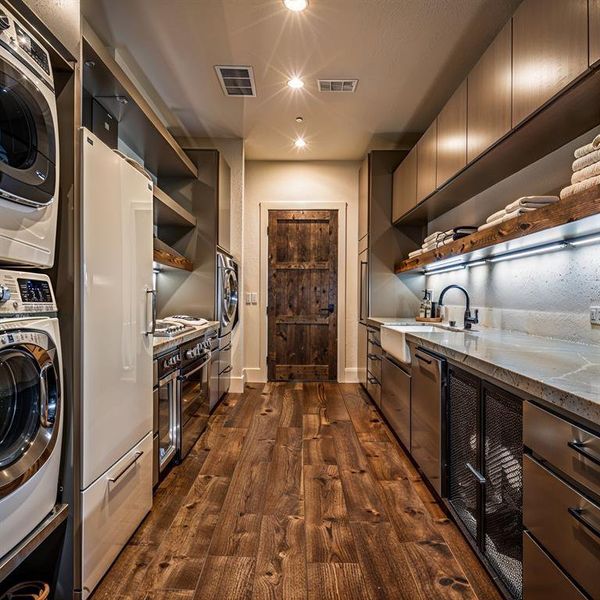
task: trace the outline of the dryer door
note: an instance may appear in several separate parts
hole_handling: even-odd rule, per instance
[[[0,198],[26,205],[38,207],[46,206],[53,201],[56,191],[57,142],[55,116],[49,102],[53,102],[53,93],[41,82],[34,82],[25,70],[20,71],[4,58],[0,58]]]
[[[237,276],[234,269],[229,267],[224,269],[223,276],[222,314],[222,322],[225,327],[233,326],[235,320],[238,306],[238,283]]]
[[[48,343],[25,343],[0,346],[0,498],[8,495],[35,474],[48,459],[56,443],[59,429],[60,407],[60,390],[55,349],[46,334],[39,332],[21,332],[3,336],[3,344],[11,338],[28,336]]]

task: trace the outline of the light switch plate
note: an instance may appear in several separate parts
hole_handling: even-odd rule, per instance
[[[254,292],[252,293],[251,294],[251,301],[253,305],[256,305],[258,302],[257,298],[257,294],[258,293]]]
[[[590,309],[590,323],[594,325],[600,325],[600,306],[591,306]]]
[[[246,295],[246,301],[245,299],[246,305],[250,305],[252,302],[252,294],[249,292],[247,292]]]

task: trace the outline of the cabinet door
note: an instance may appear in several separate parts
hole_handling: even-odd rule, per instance
[[[600,60],[600,0],[589,0],[589,62],[590,66]]]
[[[218,245],[225,250],[230,252],[231,232],[231,170],[227,162],[221,157],[219,161],[218,201]]]
[[[467,81],[465,80],[457,89],[439,114],[437,120],[437,153],[436,186],[440,187],[466,165],[467,121]]]
[[[360,240],[368,234],[369,195],[369,159],[367,156],[362,164],[359,173],[359,211],[358,234],[358,239]]]
[[[383,413],[386,417],[391,427],[407,449],[409,449],[411,441],[410,435],[411,431],[411,376],[388,359],[384,357],[382,361],[382,379],[381,384],[382,388],[381,409]]]
[[[416,206],[417,198],[417,150],[415,146],[409,153],[396,169],[393,178],[392,217],[392,222],[396,221],[402,216]]]
[[[588,66],[588,0],[524,0],[513,16],[513,126],[518,124],[586,70]]]
[[[482,153],[511,129],[512,73],[512,24],[510,20],[500,32],[468,76],[468,104],[467,163],[471,161]]]
[[[437,144],[437,121],[434,121],[425,132],[417,144],[417,203],[435,191],[436,185]]]

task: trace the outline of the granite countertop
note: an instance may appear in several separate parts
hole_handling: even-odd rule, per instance
[[[367,317],[367,325],[368,325],[380,328],[383,325],[410,325],[421,324],[425,325],[430,323],[417,322],[414,318],[406,317],[408,318],[396,317]]]
[[[154,356],[165,351],[175,348],[180,345],[201,336],[207,331],[213,329],[217,329],[220,324],[216,321],[210,321],[206,324],[185,332],[178,336],[172,337],[159,337],[155,336],[153,339],[153,352]]]

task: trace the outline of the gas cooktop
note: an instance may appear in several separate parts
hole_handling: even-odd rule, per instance
[[[194,330],[194,328],[177,322],[160,319],[156,321],[154,336],[159,337],[175,337]]]

